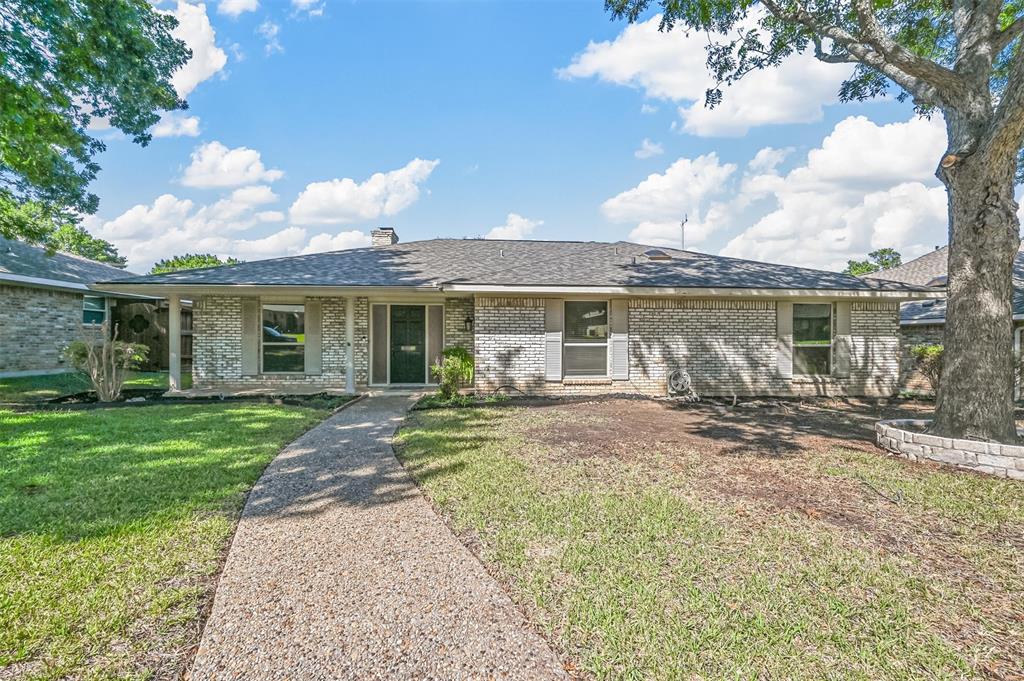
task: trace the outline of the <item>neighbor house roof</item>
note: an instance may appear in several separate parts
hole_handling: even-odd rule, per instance
[[[79,256],[61,252],[48,254],[45,248],[20,241],[0,237],[0,280],[29,286],[75,290],[88,290],[90,285],[100,281],[111,281],[139,275],[109,265]]]
[[[326,287],[357,288],[392,287],[460,291],[536,291],[610,289],[723,289],[820,290],[899,295],[929,292],[926,288],[894,282],[867,280],[832,272],[765,263],[624,242],[607,243],[595,242],[461,239],[433,239],[424,241],[297,256],[118,280],[118,290],[172,288],[187,292],[191,287]]]
[[[947,270],[948,246],[944,246],[899,266],[868,275],[867,278],[880,279],[918,285],[944,285]]]
[[[947,274],[948,245],[897,267],[871,274],[868,278],[889,281],[896,281],[913,284],[922,283],[945,287]],[[901,305],[901,325],[945,324],[946,299],[941,298],[907,302]],[[1014,290],[1013,295],[1013,315],[1016,320],[1024,319],[1024,246],[1018,252],[1015,259],[1013,269]]]

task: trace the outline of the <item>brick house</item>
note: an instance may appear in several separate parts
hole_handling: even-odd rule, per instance
[[[65,346],[79,337],[82,326],[98,326],[106,320],[119,299],[125,299],[125,295],[98,292],[90,289],[90,285],[100,280],[110,280],[133,275],[115,267],[66,253],[48,254],[44,248],[0,237],[0,377],[68,371],[62,355]]]
[[[840,274],[625,243],[437,239],[401,244],[393,229],[377,229],[371,247],[134,278],[101,284],[113,291],[167,297],[173,309],[183,297],[193,300],[193,387],[202,390],[354,390],[368,386],[422,386],[432,383],[429,367],[445,347],[462,346],[474,353],[477,389],[487,392],[508,385],[531,394],[666,393],[669,374],[685,368],[699,393],[725,395],[890,395],[896,390],[899,368],[899,304],[909,299],[941,295],[928,287],[860,279]],[[172,385],[176,381],[172,338]]]
[[[921,374],[916,371],[909,349],[917,344],[939,344],[943,342],[946,309],[944,296],[934,299],[925,299],[906,302],[901,305],[900,318],[901,364],[900,381],[901,389],[918,392],[930,392],[930,386]],[[912,285],[945,288],[947,275],[948,246],[944,246],[899,266],[870,275],[872,279],[891,281]],[[1014,264],[1014,292],[1013,296],[1014,350],[1020,356],[1024,334],[1024,248],[1016,256]]]

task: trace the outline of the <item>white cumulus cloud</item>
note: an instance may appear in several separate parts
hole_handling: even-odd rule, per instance
[[[678,247],[680,243],[680,222],[687,217],[687,247],[701,243],[720,225],[724,213],[723,207],[713,199],[723,192],[727,182],[737,170],[736,164],[722,163],[714,152],[693,159],[679,158],[662,173],[653,173],[635,187],[606,200],[600,208],[610,221],[636,225],[629,235],[630,239],[644,243]]]
[[[257,10],[259,7],[259,0],[220,0],[217,9],[218,13],[233,17],[237,17],[243,13]]]
[[[696,32],[688,34],[680,30],[660,32],[658,28],[660,17],[656,16],[646,21],[628,25],[614,40],[591,43],[557,74],[564,79],[595,78],[608,82],[642,89],[646,97],[680,103],[678,110],[685,131],[702,136],[743,135],[752,127],[769,124],[813,122],[822,119],[823,105],[837,102],[839,84],[850,74],[853,67],[825,64],[806,54],[795,55],[785,60],[781,66],[752,72],[724,92],[723,102],[712,111],[704,106],[705,91],[715,85],[707,69],[706,36]],[[755,27],[752,18],[740,28],[746,29]]]
[[[634,156],[639,159],[645,159],[660,155],[664,153],[664,150],[661,144],[653,142],[649,138],[644,138],[641,143],[640,147],[634,152]]]
[[[151,130],[153,136],[157,138],[182,136],[195,137],[200,134],[200,121],[198,117],[185,115],[183,112],[177,111],[163,113],[160,120]]]
[[[200,188],[227,187],[275,181],[283,176],[283,171],[265,168],[258,151],[245,147],[229,148],[217,141],[213,141],[197,147],[191,154],[191,162],[182,175],[181,182],[187,186]]]
[[[177,19],[179,24],[172,33],[176,38],[183,40],[192,52],[192,58],[180,69],[173,74],[171,81],[180,98],[187,98],[198,85],[221,71],[227,63],[227,54],[216,45],[216,36],[203,3],[192,4],[183,0],[178,0],[176,8],[171,12]]]
[[[371,244],[371,238],[367,233],[357,230],[341,231],[335,234],[321,233],[310,238],[302,253],[316,253],[350,249],[368,246]]]
[[[350,177],[311,183],[302,191],[290,208],[290,219],[298,224],[336,224],[372,220],[384,216],[392,216],[416,202],[420,195],[420,185],[427,180],[440,161],[415,158],[403,167],[392,171],[374,174],[363,182],[358,182]]]
[[[485,236],[486,239],[496,239],[517,240],[524,239],[532,234],[535,228],[543,224],[543,220],[534,220],[527,218],[515,213],[509,213],[504,224],[491,228]]]
[[[947,220],[945,191],[934,177],[935,164],[945,147],[945,131],[941,120],[914,119],[880,126],[862,117],[850,117],[839,122],[819,147],[808,152],[805,163],[780,176],[776,171],[777,162],[765,162],[761,152],[747,168],[756,171],[744,178],[737,200],[742,203],[765,198],[772,205],[746,229],[731,239],[721,251],[725,255],[840,270],[848,259],[863,258],[866,253],[880,247],[894,247],[909,259],[946,241]]]

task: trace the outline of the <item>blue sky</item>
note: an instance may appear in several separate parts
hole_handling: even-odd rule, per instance
[[[159,124],[154,142],[142,149],[108,129],[95,132],[109,142],[93,190],[102,198],[99,212],[84,224],[122,249],[134,270],[145,271],[155,259],[188,250],[253,259],[364,245],[371,227],[395,226],[403,241],[426,238],[497,236],[545,239],[630,240],[678,246],[678,219],[688,214],[688,247],[710,252],[821,267],[836,267],[879,246],[894,246],[913,256],[945,241],[945,198],[932,173],[944,146],[941,120],[917,120],[908,106],[889,101],[852,105],[835,103],[844,67],[823,65],[801,56],[775,72],[754,75],[730,92],[721,110],[706,111],[699,100],[707,83],[701,39],[655,31],[656,18],[635,27],[610,21],[599,2],[351,2],[295,0],[229,0],[190,4],[183,0],[160,5],[182,20],[178,32],[196,54],[175,82],[191,107]]]

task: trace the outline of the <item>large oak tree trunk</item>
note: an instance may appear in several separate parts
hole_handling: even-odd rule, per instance
[[[1015,442],[1017,437],[1014,421],[1014,362],[1012,334],[1012,268],[1020,243],[1017,207],[1013,194],[1015,154],[975,153],[938,172],[948,191],[950,229],[947,308],[944,341],[944,363],[933,430],[943,436]]]

